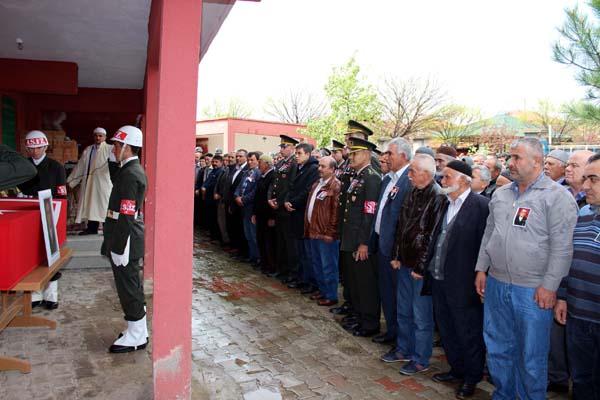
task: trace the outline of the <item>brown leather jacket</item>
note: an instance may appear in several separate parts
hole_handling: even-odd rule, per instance
[[[315,182],[312,187],[308,196],[305,214],[305,224],[304,237],[312,239],[326,239],[324,238],[338,239],[338,212],[339,198],[341,187],[341,182],[333,175],[329,182],[324,186],[320,190],[316,197],[312,212],[311,221],[308,220],[308,209],[314,190],[317,188],[319,181]]]
[[[440,193],[440,186],[433,182],[423,189],[413,188],[407,195],[401,208],[393,253],[393,259],[400,260],[403,267],[412,268],[415,273],[423,275],[427,268],[428,247],[435,227],[442,216],[444,207],[447,201],[446,195]]]

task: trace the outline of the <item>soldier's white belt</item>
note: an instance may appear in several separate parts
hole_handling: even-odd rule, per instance
[[[107,212],[107,217],[116,220],[118,220],[120,213],[115,211],[109,210]],[[136,211],[134,215],[133,214],[134,219],[138,217],[138,212]]]

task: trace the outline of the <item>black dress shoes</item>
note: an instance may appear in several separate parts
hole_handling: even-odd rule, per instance
[[[48,310],[53,310],[58,308],[58,302],[44,301],[43,302],[44,307]]]
[[[302,284],[300,282],[294,281],[290,281],[287,285],[288,288],[294,289],[298,289]]]
[[[316,290],[312,285],[305,285],[304,288],[302,288],[300,293],[303,295],[309,294],[313,294]]]
[[[548,384],[547,389],[548,392],[561,393],[568,393],[569,391],[569,386],[568,384],[564,384],[552,382]]]
[[[346,331],[348,331],[352,332],[357,329],[360,329],[360,323],[355,321],[356,322],[353,322],[343,323],[342,326]]]
[[[357,321],[358,320],[358,316],[354,315],[348,315],[344,317],[341,320],[342,323],[353,322]]]
[[[441,373],[435,374],[432,376],[432,380],[436,382],[443,383],[457,383],[462,381],[462,379],[455,376],[448,372],[446,373]]]
[[[43,301],[34,301],[31,303],[31,307],[34,308],[38,307],[42,305]]]
[[[287,277],[287,276],[283,278],[281,279],[283,280],[281,280],[283,284],[288,284],[296,281],[295,280],[295,279],[291,277]]]
[[[460,399],[464,399],[472,397],[474,395],[476,387],[476,384],[464,383],[463,383],[457,391],[456,394],[456,398]]]
[[[386,333],[385,333],[372,337],[372,342],[380,344],[390,344],[394,343],[396,338],[392,336],[390,336]]]
[[[329,311],[330,312],[336,315],[345,315],[349,314],[352,307],[349,306],[348,303],[345,303],[338,307],[336,307],[330,308]]]
[[[360,337],[369,337],[377,334],[381,331],[380,330],[379,328],[370,329],[366,329],[362,328],[359,327],[352,332],[353,336]]]

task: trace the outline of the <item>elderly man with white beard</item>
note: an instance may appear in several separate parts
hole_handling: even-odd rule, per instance
[[[448,202],[442,211],[443,216],[438,222],[433,232],[428,251],[428,258],[423,293],[431,293],[435,318],[437,322],[444,350],[450,366],[450,371],[433,375],[433,381],[460,384],[455,396],[461,399],[473,396],[477,383],[482,379],[485,354],[483,335],[483,307],[474,285],[475,277],[475,268],[488,214],[488,199],[471,191],[472,168],[464,162],[456,160],[448,163],[442,171],[442,190],[447,196]]]

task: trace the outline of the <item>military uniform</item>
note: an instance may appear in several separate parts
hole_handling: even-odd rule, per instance
[[[336,177],[341,181],[341,189],[339,197],[339,202],[340,208],[344,209],[346,204],[347,192],[349,186],[355,174],[354,169],[350,167],[349,160],[345,159],[341,164],[336,171]],[[342,254],[340,248],[339,264],[340,277],[343,287],[343,296],[345,307],[348,308],[348,312],[353,312],[350,292],[350,279],[346,270],[346,266],[342,261]],[[341,231],[343,223],[343,218],[339,218],[338,227],[338,231]]]
[[[340,239],[341,263],[346,272],[347,280],[346,284],[349,289],[350,299],[358,318],[359,328],[368,331],[378,331],[379,327],[380,306],[377,279],[377,270],[375,261],[371,257],[362,261],[356,259],[357,251],[360,245],[369,245],[372,225],[374,223],[381,181],[381,176],[375,171],[371,165],[366,165],[352,177],[344,193],[345,198],[340,205]],[[358,139],[352,139],[356,142],[368,142]]]
[[[275,165],[275,176],[270,191],[269,198],[277,201],[278,208],[275,212],[275,226],[277,238],[277,261],[279,274],[286,277],[296,268],[289,264],[289,260],[297,259],[296,254],[297,254],[295,240],[292,231],[290,219],[290,213],[284,208],[285,199],[290,189],[290,185],[297,175],[297,163],[293,154],[286,159],[282,160]]]
[[[143,205],[147,182],[145,174],[137,157],[126,162],[121,168],[115,168],[116,163],[110,163],[113,186],[109,199],[107,220],[104,225],[104,239],[101,250],[102,254],[110,259],[119,299],[127,321],[137,321],[145,317],[143,286],[140,276],[140,260],[144,254],[144,228],[143,223],[138,217],[139,208]],[[118,255],[125,255],[127,245],[129,250],[128,265],[116,266],[111,256],[111,252]]]
[[[42,161],[36,166],[33,159],[29,158],[30,162],[35,165],[38,174],[28,181],[18,186],[21,191],[26,195],[37,197],[39,191],[49,189],[51,189],[53,197],[66,197],[67,193],[66,188],[66,174],[63,165],[57,161],[50,158],[46,155]]]

